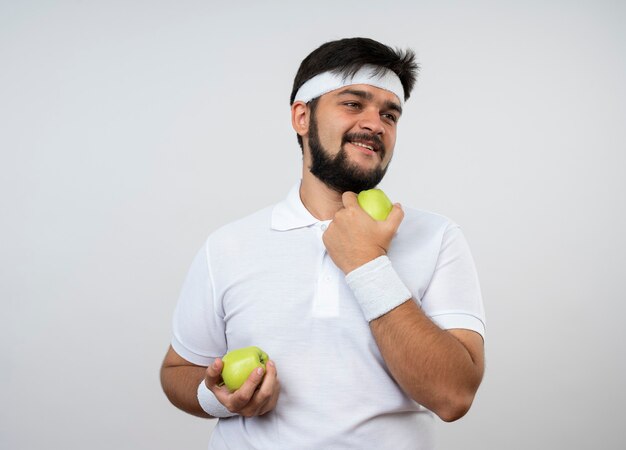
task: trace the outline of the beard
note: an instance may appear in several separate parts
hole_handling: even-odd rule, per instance
[[[378,153],[383,160],[386,151],[384,145],[378,136],[360,133],[348,133],[343,136],[340,150],[333,158],[320,143],[315,111],[312,111],[310,123],[309,138],[309,146],[312,158],[312,162],[309,171],[333,191],[341,193],[348,191],[357,193],[361,191],[371,189],[377,186],[383,178],[387,170],[389,163],[386,167],[379,166],[373,169],[365,170],[356,164],[349,161],[344,145],[348,142],[360,139],[375,141],[378,145]]]

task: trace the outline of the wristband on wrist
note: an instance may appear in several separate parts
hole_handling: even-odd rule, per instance
[[[209,390],[203,378],[197,389],[197,398],[202,409],[208,414],[217,418],[225,418],[234,416],[238,414],[229,411],[224,405],[220,403],[211,390]]]
[[[361,307],[365,318],[369,322],[383,315],[412,298],[411,293],[393,268],[388,257],[383,255],[361,266],[347,274],[345,279]]]

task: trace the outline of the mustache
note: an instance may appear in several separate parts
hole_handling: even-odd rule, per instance
[[[342,145],[349,142],[354,141],[364,141],[371,142],[376,152],[380,152],[382,157],[384,157],[386,150],[385,146],[382,140],[379,136],[375,134],[361,133],[348,133],[343,136]]]

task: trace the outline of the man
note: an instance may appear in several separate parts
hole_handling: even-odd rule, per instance
[[[396,51],[371,39],[355,38],[325,43],[303,60],[294,82],[291,98],[292,124],[303,152],[302,178],[284,201],[213,232],[196,257],[185,281],[174,318],[174,336],[161,371],[163,389],[173,404],[194,415],[219,418],[209,448],[319,449],[350,448],[433,449],[433,413],[448,422],[458,419],[468,411],[483,376],[484,313],[475,267],[460,228],[442,216],[395,205],[386,221],[375,221],[357,205],[356,192],[376,186],[384,176],[394,151],[398,121],[414,84],[417,69],[413,53]],[[265,374],[253,372],[240,389],[231,393],[221,382],[222,356],[230,350],[251,345],[259,346],[272,357]]]

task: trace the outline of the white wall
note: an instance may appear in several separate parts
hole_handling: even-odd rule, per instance
[[[300,173],[300,155],[289,119],[288,96],[300,60],[323,42],[342,37],[365,35],[395,46],[415,48],[422,67],[419,81],[401,122],[395,158],[383,187],[402,204],[438,211],[461,224],[471,244],[481,278],[488,318],[487,373],[472,412],[458,423],[439,425],[441,449],[613,449],[626,440],[623,418],[626,334],[620,315],[625,313],[625,208],[626,38],[623,1],[397,2],[350,1],[214,3],[197,1],[118,1],[96,2],[26,0],[0,3],[0,297],[4,312],[0,324],[0,449],[203,449],[213,423],[190,417],[171,407],[159,389],[158,370],[170,337],[170,319],[187,266],[208,233],[220,225],[281,199]]]

